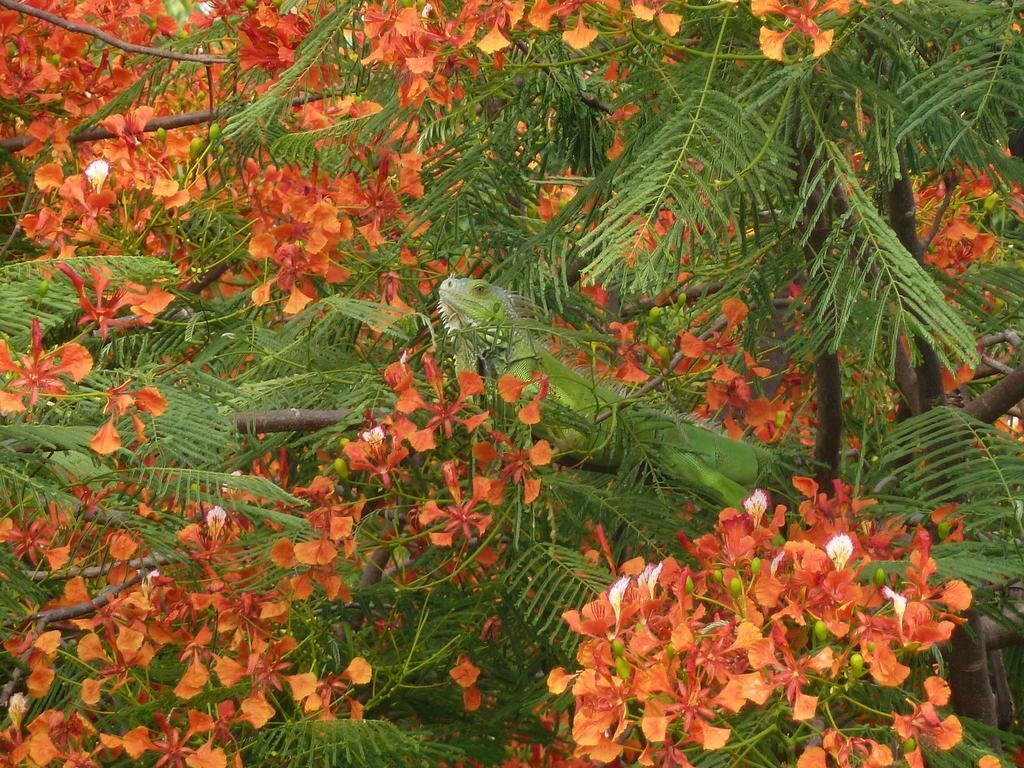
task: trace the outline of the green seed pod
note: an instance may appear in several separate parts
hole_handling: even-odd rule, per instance
[[[346,462],[343,458],[339,457],[333,461],[333,469],[340,478],[344,480],[348,479],[349,475],[349,469]]]
[[[730,581],[729,587],[730,593],[734,599],[738,599],[743,594],[743,582],[737,577],[733,577]]]
[[[937,532],[940,540],[945,540],[951,534],[954,525],[948,520],[942,520],[937,527]]]
[[[762,560],[758,557],[754,557],[750,564],[750,569],[753,576],[758,576],[761,570],[762,564]]]
[[[867,644],[867,648],[869,652],[874,652],[876,647],[874,641],[869,641]]]
[[[824,621],[819,619],[814,623],[814,637],[819,642],[825,642],[828,638],[828,629]]]
[[[616,639],[611,642],[611,648],[612,654],[616,657],[620,657],[624,655],[625,647],[621,640]]]
[[[49,282],[47,279],[43,279],[38,282],[36,289],[36,294],[39,299],[44,298],[47,293],[49,289]]]
[[[631,671],[629,663],[622,657],[615,658],[615,668],[619,677],[625,681],[629,679]]]
[[[209,125],[208,134],[210,143],[214,143],[220,138],[222,131],[222,127],[220,123],[214,122]]]
[[[859,653],[855,652],[849,657],[850,667],[854,675],[858,675],[862,672],[864,665],[864,657]]]
[[[662,315],[663,311],[662,307],[656,305],[656,306],[651,307],[648,313],[648,320],[651,322],[657,322]]]
[[[687,576],[685,583],[685,594],[692,594],[694,590],[695,586],[692,577]]]
[[[873,575],[873,582],[875,586],[880,588],[885,585],[886,581],[886,575],[884,569],[880,567],[877,567]]]
[[[162,143],[166,142],[167,137],[167,133],[165,128],[159,127],[155,133],[156,139]]]
[[[902,744],[901,749],[904,754],[910,754],[916,749],[917,745],[916,739],[914,737],[910,737]]]
[[[713,572],[713,579],[720,584],[724,584],[724,574],[721,570],[717,570]]]
[[[662,366],[667,367],[671,359],[671,351],[666,345],[662,344],[656,348],[656,353]]]
[[[196,137],[191,140],[189,147],[189,154],[192,159],[198,158],[202,153],[206,145],[206,141],[200,137]]]

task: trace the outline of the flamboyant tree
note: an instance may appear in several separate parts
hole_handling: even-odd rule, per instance
[[[1024,234],[1024,40],[1019,3],[960,0],[731,0],[703,3],[674,0],[210,0],[0,0],[0,687],[0,766],[456,765],[461,766],[998,766],[1014,758],[1024,684],[1024,628],[1020,621],[1023,366],[1018,358],[1024,275],[1014,256]],[[527,383],[457,370],[436,310],[438,284],[449,274],[483,276],[540,307],[530,330],[564,360],[623,389],[626,407],[652,406],[766,447],[773,465],[739,510],[663,478],[616,418],[597,426],[554,404],[542,375]],[[624,446],[617,466],[602,466],[541,438],[535,424],[606,431]]]

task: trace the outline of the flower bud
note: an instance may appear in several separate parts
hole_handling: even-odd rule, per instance
[[[819,619],[815,622],[813,631],[815,639],[819,642],[825,642],[828,638],[828,628],[824,621]]]
[[[737,599],[743,594],[743,585],[741,580],[737,577],[733,577],[730,581],[729,588],[733,599]]]

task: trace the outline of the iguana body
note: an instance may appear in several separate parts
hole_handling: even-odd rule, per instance
[[[568,450],[601,464],[619,465],[624,459],[624,452],[637,443],[662,473],[686,486],[735,507],[740,505],[764,468],[765,454],[751,445],[729,439],[713,431],[648,407],[632,406],[622,409],[624,395],[563,363],[522,325],[526,304],[510,293],[483,280],[448,277],[439,288],[439,308],[447,330],[455,335],[457,368],[476,370],[481,362],[495,375],[510,374],[522,380],[530,380],[536,372],[548,377],[549,390],[545,401],[565,408],[586,423],[596,423],[598,415],[612,409],[616,414],[585,438],[580,431],[539,426],[539,430],[563,450]],[[633,440],[628,443],[609,439],[609,429],[613,421],[626,422]]]

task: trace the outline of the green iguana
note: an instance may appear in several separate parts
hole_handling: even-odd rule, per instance
[[[527,302],[503,289],[480,279],[448,277],[439,288],[439,311],[446,328],[454,338],[456,367],[460,370],[477,370],[481,365],[492,375],[510,374],[522,380],[530,380],[536,372],[545,375],[550,388],[542,405],[551,403],[569,410],[584,423],[597,425],[588,436],[576,429],[552,428],[543,422],[535,429],[561,449],[602,465],[621,465],[629,448],[622,440],[609,439],[612,419],[599,424],[598,415],[612,409],[620,426],[627,426],[633,442],[639,441],[646,456],[659,471],[685,487],[738,508],[768,464],[767,452],[676,416],[643,406],[622,407],[628,397],[561,362],[528,328],[525,321],[535,313]]]

